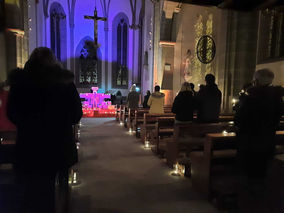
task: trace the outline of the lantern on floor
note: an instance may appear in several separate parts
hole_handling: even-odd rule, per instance
[[[177,163],[173,165],[174,170],[172,171],[171,175],[176,176],[184,176],[185,172],[185,166],[181,164],[180,165],[177,161]]]
[[[146,140],[145,141],[145,145],[144,145],[146,149],[149,149],[150,147],[150,142]]]
[[[223,133],[223,135],[227,135],[229,133],[225,130],[221,133]]]

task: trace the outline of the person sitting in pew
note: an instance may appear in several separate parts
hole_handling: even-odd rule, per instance
[[[192,122],[193,118],[193,114],[195,106],[195,100],[193,96],[193,91],[192,91],[190,83],[186,82],[185,81],[182,85],[181,89],[177,96],[175,97],[174,102],[172,108],[172,112],[176,114],[175,117],[175,122],[177,123],[181,123]]]
[[[148,89],[147,92],[145,96],[144,95],[143,108],[149,108],[149,106],[147,104],[150,97],[151,93]]]
[[[151,94],[147,104],[150,108],[149,113],[160,114],[164,113],[164,106],[165,94],[160,92],[160,86],[156,85],[158,86],[155,86],[155,92]]]
[[[197,106],[197,118],[198,122],[205,123],[211,123],[218,122],[218,118],[219,118],[222,95],[222,94],[218,87],[215,83],[215,76],[211,74],[207,74],[205,77],[206,85],[202,87],[200,87],[200,89],[196,96]]]

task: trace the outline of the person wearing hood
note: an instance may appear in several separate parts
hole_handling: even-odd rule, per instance
[[[262,69],[255,72],[254,77],[253,86],[248,89],[246,95],[240,100],[238,109],[235,115],[234,122],[237,128],[238,144],[238,150],[240,158],[243,159],[244,168],[248,175],[255,176],[260,176],[265,175],[267,162],[273,157],[275,148],[274,137],[282,115],[283,113],[283,103],[282,99],[283,93],[283,88],[279,86],[272,86],[272,82],[274,78],[274,73],[267,69]]]
[[[130,91],[127,97],[127,106],[131,109],[137,109],[139,105],[140,96],[138,92],[136,90],[136,86],[137,85],[133,84],[130,89]]]
[[[211,123],[218,122],[219,115],[220,111],[222,95],[221,91],[220,91],[215,83],[215,76],[211,74],[207,74],[205,77],[206,85],[202,87],[200,87],[200,89],[196,96],[197,104],[197,121],[203,123]]]
[[[267,177],[268,171],[272,164],[275,152],[275,134],[280,122],[281,115],[283,114],[283,103],[282,99],[283,95],[283,88],[279,86],[272,86],[274,75],[275,74],[268,69],[262,69],[254,72],[253,86],[249,87],[246,92],[240,100],[235,116],[234,121],[236,127],[237,145],[237,151],[243,186],[240,195],[240,206],[241,210],[246,209],[251,212],[255,210],[259,212],[275,212],[271,208],[271,206],[266,206],[268,202],[270,202],[267,185],[268,181]],[[252,203],[246,202],[247,193],[251,194],[255,202]]]
[[[160,86],[156,85],[154,90],[156,91],[150,95],[147,105],[151,107],[150,108],[149,113],[160,114],[164,113],[164,106],[165,94],[160,92]]]
[[[192,122],[193,118],[193,114],[195,106],[194,96],[191,87],[190,83],[186,82],[185,81],[182,85],[181,89],[177,96],[175,97],[174,102],[172,108],[172,112],[176,114],[175,118],[176,122],[177,123]]]
[[[82,116],[82,107],[79,95],[73,81],[75,76],[70,71],[62,69],[51,50],[45,47],[35,48],[24,68],[11,71],[9,75],[8,80],[11,86],[7,106],[7,114],[9,118],[17,127],[16,151],[15,168],[25,192],[22,212],[35,213],[33,212],[53,213],[55,208],[54,200],[55,194],[55,178],[58,173],[65,174],[65,185],[68,180],[68,169],[78,161],[76,142],[73,136],[73,125],[79,122]]]

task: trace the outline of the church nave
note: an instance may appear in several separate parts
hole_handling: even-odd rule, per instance
[[[72,187],[71,212],[94,213],[136,213],[145,212],[150,213],[160,212],[173,213],[186,212],[211,213],[218,212],[209,202],[199,197],[191,188],[191,182],[189,178],[175,177],[170,175],[170,170],[163,160],[154,156],[151,150],[145,150],[140,141],[128,133],[112,118],[91,119],[85,118],[82,121],[79,155],[80,161],[76,168],[78,172],[78,181],[82,183],[77,186]]]

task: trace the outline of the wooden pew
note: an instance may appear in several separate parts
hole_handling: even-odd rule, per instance
[[[119,121],[118,119],[119,123],[122,123],[123,115],[124,111],[126,106],[124,105],[120,105],[120,108],[118,116]]]
[[[230,194],[234,193],[236,189],[232,186],[236,185],[238,181],[237,177],[236,160],[236,138],[235,133],[211,133],[206,135],[206,139],[204,143],[204,150],[200,151],[194,151],[190,153],[191,167],[191,174],[193,188],[200,192],[208,198],[222,196],[222,194]],[[276,136],[276,154],[284,154],[284,131],[277,131]]]
[[[149,139],[149,135],[151,130],[155,128],[155,125],[158,120],[158,118],[163,117],[169,117],[174,118],[174,114],[172,113],[154,114],[144,113],[143,123],[141,127],[141,139],[142,143],[146,143],[144,142]]]
[[[128,131],[133,130],[133,126],[132,126],[134,118],[135,118],[135,113],[136,109],[130,109],[129,107],[128,111],[128,115],[126,123],[126,127]]]
[[[166,150],[166,145],[165,140],[173,136],[174,130],[173,126],[174,128],[175,119],[172,117],[159,117],[155,125],[155,130],[154,128],[151,132],[151,134],[150,143],[155,146],[153,147],[152,148],[152,152],[153,151],[157,154],[164,154],[164,150]]]
[[[166,153],[167,163],[171,168],[176,162],[177,164],[179,153],[182,151],[188,154],[192,151],[197,149],[198,150],[203,149],[203,144],[206,138],[206,134],[210,133],[221,132],[227,129],[230,123],[227,122],[221,122],[217,123],[195,123],[179,124],[175,124],[174,128],[173,139],[168,141],[167,140]]]
[[[123,127],[127,127],[126,124],[127,126],[126,122],[128,114],[128,107],[124,105],[123,105],[121,110],[121,114],[120,117],[121,115],[120,122],[121,123],[125,126]]]
[[[131,121],[133,121],[132,126],[136,133],[136,137],[138,138],[140,137],[140,133],[141,127],[144,121],[144,113],[149,113],[149,109],[147,108],[139,108],[141,109],[137,109],[134,114],[134,119]],[[164,112],[167,113],[171,113],[171,106],[164,106]]]
[[[121,108],[121,105],[116,105],[116,115],[115,119],[116,117],[116,121],[119,121],[120,112]]]
[[[15,147],[16,135],[16,131],[6,131],[0,130],[0,164],[2,164],[13,163],[15,158]]]
[[[144,113],[148,113],[149,111],[149,109],[138,109],[140,110],[136,110],[135,113],[135,117],[133,123],[133,127],[136,133],[136,137],[138,138],[140,137],[140,133],[141,125],[143,124],[144,118]]]

